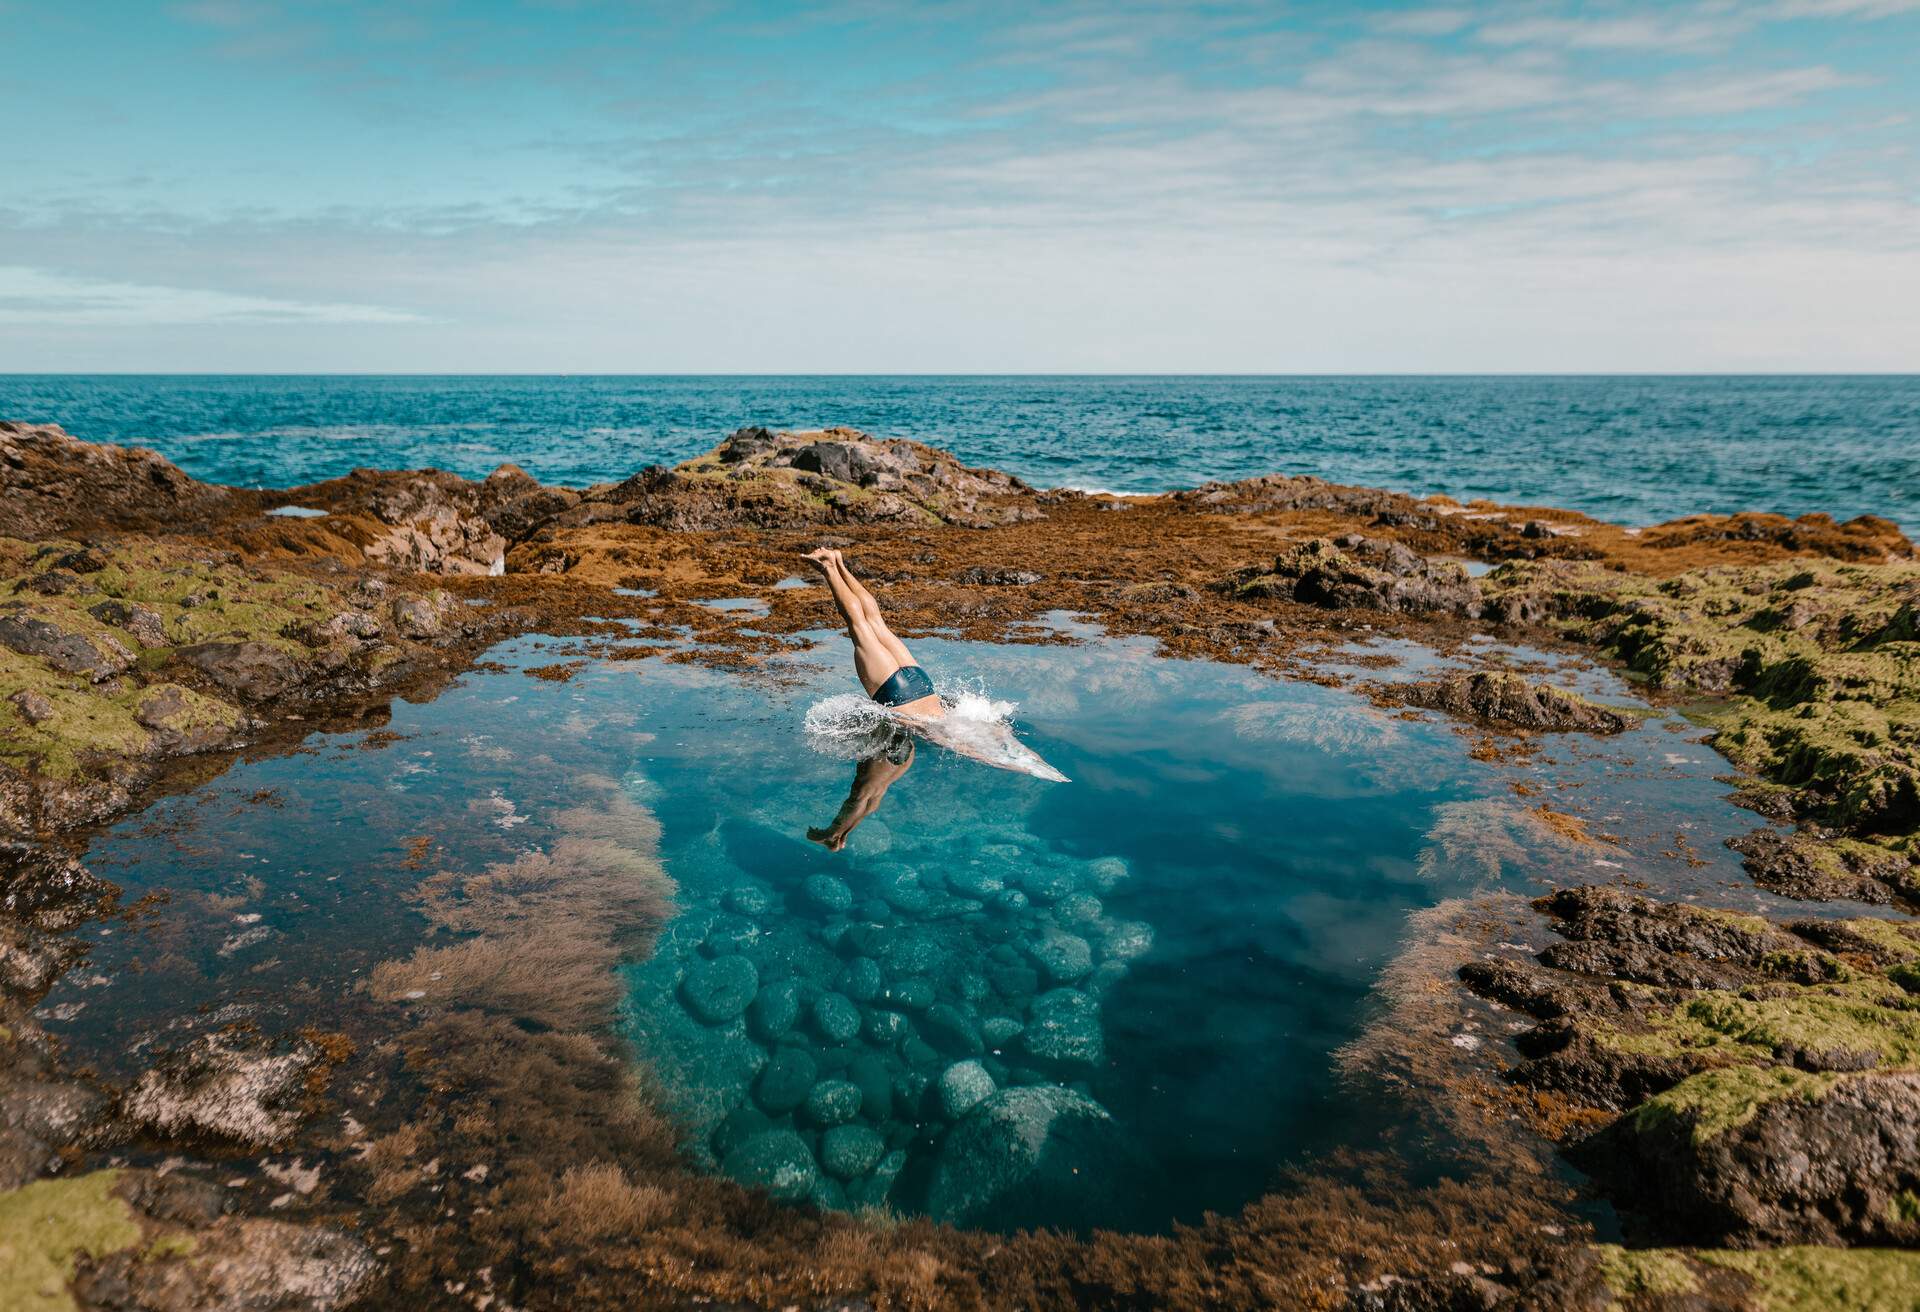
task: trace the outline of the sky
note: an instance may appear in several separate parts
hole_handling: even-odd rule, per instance
[[[1920,371],[1920,0],[1528,0],[1476,5],[1212,3],[636,3],[626,0],[0,1],[0,372],[1122,373]]]

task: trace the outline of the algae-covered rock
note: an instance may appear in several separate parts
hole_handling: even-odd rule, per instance
[[[804,1051],[797,1048],[782,1048],[773,1054],[761,1072],[755,1087],[755,1100],[764,1111],[771,1115],[778,1115],[793,1111],[804,1103],[817,1078],[816,1062]]]
[[[920,1030],[930,1044],[939,1051],[962,1056],[976,1056],[983,1051],[984,1046],[977,1023],[968,1014],[952,1004],[938,1003],[928,1009],[920,1023]]]
[[[785,979],[763,985],[749,1005],[747,1016],[749,1026],[761,1037],[770,1041],[776,1039],[790,1031],[797,1022],[801,1005],[798,981]]]
[[[806,1095],[805,1106],[807,1116],[816,1124],[824,1126],[839,1125],[850,1121],[860,1114],[863,1098],[859,1085],[843,1079],[829,1079],[817,1082]]]
[[[1086,975],[1093,965],[1091,946],[1078,936],[1058,931],[1049,931],[1032,944],[1030,950],[1035,962],[1051,981],[1060,984],[1071,983]]]
[[[1073,989],[1061,988],[1044,993],[1034,1000],[1021,1040],[1026,1050],[1034,1056],[1051,1061],[1097,1064],[1105,1057],[1098,1002],[1084,993]]]
[[[725,1024],[741,1016],[756,996],[759,982],[758,970],[749,959],[737,954],[714,959],[697,961],[689,969],[681,987],[681,996],[689,1011],[700,1020],[713,1025]]]
[[[1613,1195],[1657,1220],[1663,1235],[1680,1242],[1750,1245],[1805,1242],[1867,1245],[1920,1243],[1920,1074],[1902,1073],[1821,1074],[1788,1069],[1739,1067],[1705,1072],[1654,1098],[1579,1150],[1579,1160],[1607,1184]]]
[[[1395,686],[1392,694],[1409,704],[1485,721],[1499,727],[1535,731],[1577,731],[1607,735],[1616,734],[1633,727],[1637,720],[1632,714],[1594,703],[1549,685],[1535,684],[1512,672],[1480,670],[1447,675],[1437,680],[1413,682]]]
[[[844,1180],[856,1179],[872,1171],[886,1153],[886,1143],[880,1134],[867,1126],[851,1124],[842,1124],[829,1129],[821,1137],[820,1164],[829,1173]]]
[[[844,912],[851,908],[854,900],[852,891],[845,881],[829,875],[812,875],[804,881],[803,892],[812,904],[827,912]]]
[[[270,1146],[287,1138],[302,1119],[308,1078],[323,1065],[320,1052],[304,1040],[286,1046],[225,1035],[204,1035],[183,1049],[162,1056],[125,1098],[122,1111],[130,1122],[166,1137],[223,1139],[251,1146]]]
[[[828,992],[820,995],[813,1004],[812,1013],[815,1026],[823,1038],[834,1044],[846,1043],[860,1031],[861,1017],[858,1009],[848,998],[838,993]]]
[[[806,1197],[819,1176],[813,1156],[804,1140],[792,1130],[773,1130],[752,1137],[726,1155],[722,1163],[724,1174],[746,1185],[763,1188],[775,1197],[792,1200]]]
[[[950,1120],[958,1121],[996,1092],[996,1081],[976,1059],[955,1063],[942,1072],[936,1084],[942,1113]]]
[[[947,1134],[931,1173],[927,1208],[934,1218],[960,1225],[1003,1229],[1039,1225],[1077,1227],[1112,1219],[1117,1200],[1112,1191],[1130,1157],[1124,1135],[1105,1109],[1084,1095],[1060,1086],[1045,1085],[1004,1090],[986,1099]]]
[[[871,1003],[882,988],[883,978],[879,963],[869,957],[856,957],[847,963],[834,982],[835,990],[857,1003]]]

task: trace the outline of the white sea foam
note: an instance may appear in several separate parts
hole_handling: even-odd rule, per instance
[[[843,693],[821,699],[808,708],[802,723],[810,746],[820,753],[844,759],[865,759],[883,752],[903,727],[899,714],[861,694]],[[993,698],[978,679],[940,682],[936,687],[947,709],[934,741],[951,740],[954,746],[976,745],[985,750],[1009,733],[1017,703]]]

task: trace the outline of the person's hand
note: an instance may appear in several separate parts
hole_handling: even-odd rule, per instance
[[[846,833],[830,829],[811,827],[806,831],[808,839],[820,844],[833,852],[838,852],[844,849],[846,841]]]

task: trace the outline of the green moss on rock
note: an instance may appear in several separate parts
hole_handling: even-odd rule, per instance
[[[1804,1246],[1747,1251],[1705,1250],[1692,1254],[1698,1261],[1743,1273],[1755,1282],[1750,1296],[1760,1312],[1920,1312],[1920,1253],[1887,1249],[1846,1249]]]
[[[128,1204],[113,1191],[121,1173],[106,1169],[70,1179],[41,1180],[0,1196],[0,1306],[11,1312],[60,1312],[77,1306],[68,1287],[80,1255],[100,1256],[130,1248],[142,1240],[142,1230]]]
[[[1703,1144],[1751,1121],[1764,1105],[1789,1097],[1811,1102],[1821,1099],[1845,1077],[1834,1074],[1805,1072],[1789,1068],[1742,1066],[1704,1071],[1641,1104],[1630,1116],[1636,1129],[1649,1132],[1674,1121],[1684,1121],[1694,1142]]]

